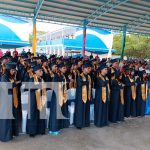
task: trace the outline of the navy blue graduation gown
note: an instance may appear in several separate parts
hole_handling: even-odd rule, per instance
[[[108,112],[109,114],[108,105],[109,105],[108,98],[109,100],[108,94],[109,96],[108,87],[109,82],[110,81],[106,80],[106,77],[102,77],[105,79],[103,80],[102,78],[98,77],[96,81],[97,81],[96,84],[95,102],[94,107],[94,122],[95,126],[99,127],[103,127],[108,125],[109,124],[108,121]],[[102,99],[102,88],[105,87],[106,89],[106,102],[104,103]]]
[[[50,110],[49,125],[49,131],[54,132],[60,131],[60,130],[64,128],[68,128],[69,126],[69,116],[68,105],[68,101],[62,105],[62,107],[60,108],[63,116],[67,118],[65,119],[59,119],[56,117],[60,115],[57,115],[57,106],[60,107],[57,103],[58,102],[57,99],[56,94],[58,94],[53,91],[51,100],[50,105]],[[63,82],[65,81],[63,76],[61,74],[61,76],[57,74],[55,74],[54,77],[53,82]]]
[[[119,99],[120,97],[119,102],[118,110],[117,117],[117,121],[124,121],[124,103],[121,102],[121,93],[119,96]],[[122,89],[124,92],[124,87],[122,85],[122,83],[119,87],[121,91]],[[124,94],[123,96],[123,101],[124,99]]]
[[[131,116],[135,117],[136,115],[136,108],[135,105],[136,107],[136,102],[134,99],[133,101],[132,94],[131,86],[136,84],[134,83],[136,82],[131,83],[133,82],[130,82],[130,80],[128,76],[124,77],[123,83],[125,84],[124,91],[124,96],[125,106],[124,104],[125,117],[130,117]]]
[[[51,82],[51,78],[47,68],[44,68],[43,71],[43,77],[42,77],[45,83],[46,82]]]
[[[147,83],[139,78],[137,78],[136,83],[137,83],[136,94],[136,102],[137,116],[145,116],[146,101],[143,100],[142,97],[141,85]]]
[[[148,82],[148,94],[146,102],[146,106],[145,113],[146,115],[150,115],[150,79]]]
[[[111,81],[111,85],[110,96],[109,111],[109,121],[115,123],[117,122],[118,118],[119,109],[120,99],[120,88],[117,80],[115,79]]]
[[[35,93],[37,89],[39,89],[37,84],[37,88],[33,89],[30,89],[30,99],[29,104],[30,102],[29,106],[31,106],[27,109],[29,109],[27,119],[27,123],[26,130],[27,134],[31,135],[35,135],[33,136],[40,134],[42,135],[45,134],[46,124],[46,120],[44,118],[40,119],[40,112],[37,107],[36,97],[36,93]],[[33,82],[34,85],[34,79],[32,78],[30,78],[29,82]],[[38,79],[40,83],[43,80],[39,79]],[[30,118],[29,116],[30,113]]]
[[[87,95],[89,91],[89,86],[88,75],[85,75],[86,80],[84,81],[83,81],[81,76],[78,76],[77,83],[76,93],[75,106],[74,122],[75,127],[80,128],[89,127],[90,125],[90,100],[88,99],[86,103],[83,102],[82,97],[82,86],[86,85],[87,87]]]
[[[19,134],[19,121],[18,108],[15,108],[13,104],[13,100],[12,102],[12,111],[14,119],[0,119],[0,141],[5,142],[9,141],[13,139],[13,136],[18,136]],[[7,75],[5,74],[4,74],[1,79],[1,82],[10,82],[10,81]],[[12,96],[12,89],[10,89],[9,91],[8,89],[8,94],[11,94]],[[12,85],[15,86],[15,84]]]

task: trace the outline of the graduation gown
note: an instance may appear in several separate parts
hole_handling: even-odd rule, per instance
[[[29,103],[27,120],[26,130],[27,134],[35,136],[36,135],[41,134],[41,135],[45,134],[46,124],[46,120],[42,118],[41,120],[40,117],[40,110],[38,109],[36,97],[36,90],[40,89],[39,88],[37,84],[37,87],[34,89],[30,89],[30,99]],[[33,82],[34,85],[34,78],[30,78],[29,82]],[[38,82],[43,82],[41,81],[43,80],[38,78]],[[44,107],[43,109],[45,109]],[[41,94],[42,96],[42,93]]]
[[[121,85],[119,85],[120,90],[119,88],[120,91],[119,96],[119,103],[117,115],[117,121],[124,121],[124,87],[121,83]],[[122,90],[122,91],[121,92],[121,90]]]
[[[136,102],[135,97],[136,99],[136,93],[135,88],[132,92],[132,86],[135,87],[135,82],[132,80],[131,80],[129,76],[125,76],[123,82],[125,84],[124,91],[124,97],[125,103],[124,107],[125,107],[124,109],[125,113],[125,117],[129,117],[131,116],[135,117],[136,115]]]
[[[100,74],[97,78],[96,87],[95,99],[94,110],[94,122],[95,126],[99,127],[103,127],[108,125],[108,115],[109,111],[108,108],[109,92],[109,80],[104,77],[101,75]]]
[[[25,79],[26,70],[25,66],[20,63],[18,65],[18,77],[20,81],[24,81],[25,80],[24,77]]]
[[[46,82],[51,82],[51,79],[50,74],[48,70],[48,68],[43,66],[42,69],[43,67],[43,77],[42,77],[45,83]]]
[[[109,121],[115,123],[116,123],[118,118],[117,119],[118,115],[119,108],[120,98],[120,89],[118,81],[115,79],[111,81],[111,85],[110,96],[109,111]]]
[[[146,106],[145,113],[146,115],[150,115],[150,81],[148,81],[148,94],[146,102]]]
[[[74,125],[78,128],[82,128],[91,126],[90,125],[90,103],[91,97],[88,96],[88,93],[91,92],[89,88],[89,86],[91,83],[89,79],[91,77],[88,75],[84,75],[82,72],[82,75],[78,76],[77,83],[76,93],[75,106],[74,123]],[[87,94],[86,95],[87,98],[85,102],[83,99],[82,94],[83,94]],[[83,85],[85,87],[86,85],[86,91],[84,91],[84,93],[83,92],[82,87],[83,89]],[[84,76],[84,80],[83,78]]]
[[[19,119],[18,110],[18,106],[16,107],[14,106],[13,101],[14,100],[11,100],[12,104],[12,111],[14,119],[0,119],[0,141],[5,142],[9,141],[13,139],[13,136],[18,136],[19,134]],[[4,74],[1,79],[1,82],[10,82],[10,81],[7,75],[5,74]],[[11,88],[9,91],[8,89],[8,94],[12,95],[13,98],[13,92]],[[16,87],[15,83],[14,85],[13,83],[13,87]]]
[[[78,70],[73,70],[73,71],[69,73],[68,78],[73,80],[74,81],[69,83],[69,88],[76,88],[77,84],[77,79],[80,74]]]
[[[57,132],[64,128],[68,128],[69,126],[69,116],[68,105],[68,101],[67,101],[60,106],[61,105],[57,104],[58,101],[56,95],[56,94],[58,94],[53,91],[51,100],[50,105],[50,110],[49,125],[49,131],[53,132]],[[57,82],[62,83],[60,82],[65,82],[65,80],[64,75],[55,74],[54,77],[53,82]],[[67,119],[60,119],[56,117],[60,115],[56,113],[58,113],[57,111],[57,107],[61,107],[60,110],[61,108],[61,112],[63,116],[64,117]]]
[[[120,70],[118,70],[115,68],[111,67],[108,71],[108,75],[107,75],[109,79],[109,83],[111,87],[111,76],[114,72],[115,75],[115,79],[116,78],[119,76]]]
[[[137,85],[136,94],[137,95],[136,100],[137,104],[136,102],[137,116],[145,116],[146,101],[146,98],[145,101],[142,97],[142,85],[146,86],[146,81],[142,80],[139,78],[138,77],[136,81]]]

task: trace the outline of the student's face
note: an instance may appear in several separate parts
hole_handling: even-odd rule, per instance
[[[57,72],[58,68],[57,65],[53,65],[52,67],[52,71],[55,72]]]
[[[41,59],[37,59],[37,64],[41,64]]]
[[[101,70],[101,73],[105,75],[107,75],[108,71],[108,70],[109,69],[105,68]]]
[[[66,67],[62,67],[60,70],[63,74],[66,73],[67,69]]]
[[[89,67],[88,71],[89,69],[89,73],[91,73],[92,69],[92,67]]]
[[[42,77],[43,76],[43,72],[41,68],[40,70],[35,71],[35,72],[38,77]]]
[[[45,62],[44,61],[43,66],[47,66],[47,62]]]
[[[90,74],[91,70],[91,67],[86,67],[88,68],[84,68],[84,71],[88,74]]]
[[[79,68],[82,64],[82,61],[79,61],[78,64]]]
[[[122,79],[122,75],[121,76],[120,74],[119,79]]]
[[[116,61],[113,65],[114,68],[119,68],[119,63],[117,62]]]
[[[134,75],[134,71],[133,72],[132,70],[131,75]]]
[[[76,70],[78,69],[78,66],[76,65],[75,64],[73,68]]]
[[[145,72],[143,75],[143,78],[146,78],[147,76],[147,74]]]
[[[15,69],[10,69],[10,73],[12,76],[15,75],[16,71]]]
[[[8,61],[8,59],[3,59],[2,64],[6,64]]]

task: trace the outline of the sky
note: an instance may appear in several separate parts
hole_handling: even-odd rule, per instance
[[[60,29],[66,27],[65,25],[62,25],[50,23],[41,22],[37,22],[36,27],[37,25],[37,31],[41,31],[50,32]],[[32,22],[30,22],[29,29],[30,27],[30,31],[31,33],[33,29],[32,25]]]

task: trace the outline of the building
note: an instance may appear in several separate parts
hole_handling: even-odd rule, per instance
[[[51,54],[64,55],[62,56],[67,55],[81,53],[83,45],[83,29],[81,28],[72,27],[70,28],[66,28],[58,30],[54,32],[48,33],[41,36],[38,36],[37,41],[38,39],[37,49],[37,53],[45,53],[50,55]],[[111,32],[101,29],[95,28],[87,28],[86,35],[86,52],[94,53],[99,54],[105,54],[113,52],[115,52],[115,50],[112,50],[113,38],[113,34],[111,34]]]

